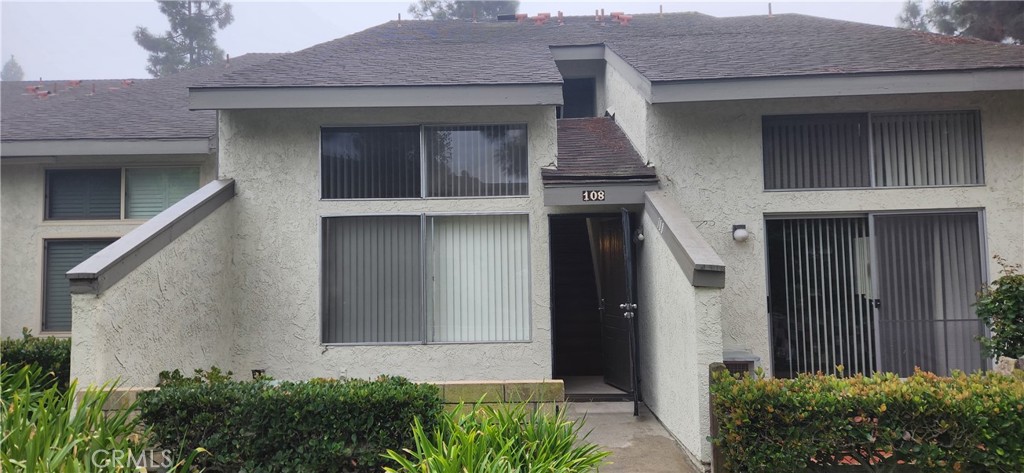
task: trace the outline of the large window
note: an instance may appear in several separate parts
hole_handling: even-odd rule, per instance
[[[529,339],[529,298],[528,217],[523,215],[450,216],[413,215],[403,216],[332,217],[323,219],[322,262],[322,338],[325,343],[354,343],[367,344],[524,341]]]
[[[44,296],[42,330],[47,331],[70,331],[72,325],[71,314],[72,316],[69,280],[65,277],[67,272],[114,241],[109,239],[97,240],[91,238],[81,240],[48,240],[44,242]]]
[[[985,367],[985,359],[975,338],[984,333],[984,327],[973,311],[974,295],[984,282],[979,215],[976,211],[926,214],[880,214],[857,217],[773,219],[766,222],[769,282],[769,311],[771,315],[774,369],[776,376],[789,377],[802,372],[837,372],[837,365],[844,365],[846,373],[868,373],[878,370],[910,375],[916,367],[946,376],[953,370],[972,371]]]
[[[80,169],[47,170],[46,175],[46,220],[144,219],[152,217],[198,189],[200,178],[199,167],[152,167],[150,168]]]
[[[881,113],[773,116],[762,118],[765,190],[847,188],[980,185],[984,182],[980,115],[975,111],[951,111],[947,112]]]
[[[412,126],[323,128],[321,132],[321,190],[323,199],[381,199],[439,197],[485,197],[526,195],[528,191],[527,181],[528,169],[526,125],[460,125],[456,126]]]

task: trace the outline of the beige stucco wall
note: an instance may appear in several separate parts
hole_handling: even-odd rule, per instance
[[[235,372],[259,368],[278,379],[304,379],[317,376],[373,377],[382,374],[401,375],[416,380],[542,379],[551,377],[550,312],[548,284],[547,223],[543,207],[540,168],[554,161],[556,146],[554,107],[514,107],[243,111],[221,112],[220,133],[221,177],[235,179],[238,193],[234,200],[237,216],[233,255],[235,272],[237,328],[233,351]],[[325,346],[320,343],[320,221],[322,216],[430,212],[493,212],[528,212],[530,229],[532,340],[527,343],[444,344],[401,346]],[[319,197],[320,126],[324,125],[435,124],[442,123],[528,123],[530,161],[529,196],[520,198],[321,201]]]
[[[160,155],[137,157],[83,156],[51,158],[5,158],[0,166],[0,279],[0,337],[19,337],[23,327],[28,327],[35,334],[41,334],[43,286],[43,241],[47,239],[70,238],[119,238],[140,224],[140,220],[44,221],[45,189],[45,169],[68,168],[135,167],[161,165],[201,165],[201,185],[215,178],[215,160],[208,155],[196,155],[182,156]],[[68,332],[48,332],[53,335],[68,336]]]
[[[726,286],[722,293],[723,349],[753,351],[767,370],[770,366],[766,297],[764,215],[807,212],[859,212],[914,209],[985,209],[988,255],[998,254],[1013,262],[1024,262],[1024,92],[994,92],[988,93],[935,94],[721,102],[655,105],[650,109],[648,132],[649,158],[655,162],[662,179],[662,187],[672,193],[726,264]],[[945,109],[979,109],[982,115],[986,185],[978,187],[763,192],[761,117],[766,114],[815,113],[867,111],[941,110]],[[749,241],[739,244],[731,239],[732,224],[746,224],[751,235]],[[990,263],[990,275],[995,276],[998,267]]]
[[[648,116],[651,106],[615,67],[607,66],[605,70],[604,84],[605,110],[598,109],[598,115],[603,116],[605,111],[612,113],[616,122],[623,130],[630,140],[635,149],[645,158],[649,159],[648,146]]]
[[[696,288],[691,285],[658,230],[659,226],[645,213],[641,221],[645,238],[639,252],[638,267],[638,285],[641,308],[638,318],[640,346],[640,375],[644,402],[684,447],[694,463],[710,462],[709,425],[708,371],[710,363],[722,361],[722,345],[720,288]]]
[[[73,313],[71,377],[79,379],[80,385],[99,384],[119,377],[122,386],[152,387],[157,383],[159,371],[181,369],[188,374],[195,368],[230,367],[232,333],[234,329],[231,266],[235,212],[234,204],[230,200],[101,294],[72,294]]]

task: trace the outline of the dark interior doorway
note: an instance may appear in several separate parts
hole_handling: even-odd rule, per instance
[[[627,273],[636,269],[627,261],[624,244],[632,244],[623,228],[629,221],[618,214],[595,214],[591,215],[559,215],[550,217],[550,232],[553,344],[553,378],[565,380],[567,397],[575,401],[598,400],[633,400],[635,390],[635,344],[632,318],[625,317],[621,306],[632,299],[629,288],[633,284]]]
[[[596,80],[593,78],[579,78],[575,79],[563,79],[563,100],[564,104],[560,109],[560,114],[557,118],[583,118],[594,117],[596,113]]]

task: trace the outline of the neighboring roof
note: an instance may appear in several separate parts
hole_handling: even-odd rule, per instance
[[[622,130],[611,118],[600,117],[595,118],[561,119],[557,121],[557,165],[554,169],[542,168],[542,178],[546,184],[571,182],[575,183],[600,181],[657,182],[655,167],[646,166],[641,157]]]
[[[45,98],[37,98],[26,93],[25,87],[41,84],[37,82],[3,83],[2,103],[0,107],[0,137],[4,143],[27,141],[92,140],[164,140],[207,139],[216,134],[216,111],[189,111],[188,106],[188,86],[198,81],[208,80],[230,71],[265,62],[278,54],[247,54],[230,60],[227,64],[207,66],[156,79],[136,79],[130,85],[120,80],[84,81],[76,88],[69,87],[69,81],[46,81],[42,83],[48,91],[57,88],[56,93]]]
[[[599,23],[592,17],[566,17],[564,26],[554,18],[539,26],[532,21],[393,21],[251,67],[199,82],[198,88],[409,86],[525,84],[549,84],[562,82],[549,47],[603,44],[652,82],[853,74],[1024,68],[1024,47],[794,14],[720,18],[694,13],[636,15],[625,27],[609,19]]]

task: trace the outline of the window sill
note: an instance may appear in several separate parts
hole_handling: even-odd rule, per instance
[[[40,338],[49,337],[58,338],[62,339],[71,338],[73,332],[69,331],[41,331],[32,337]]]
[[[528,344],[533,342],[532,338],[531,340],[488,341],[462,342],[405,342],[383,343],[327,343],[321,342],[319,345],[326,349],[350,347],[408,347],[465,345],[497,345],[520,344]]]
[[[90,226],[113,225],[139,225],[145,222],[147,220],[133,220],[119,219],[97,220],[44,220],[40,222],[40,226],[50,226],[54,227],[63,226]]]
[[[763,192],[768,193],[803,192],[824,192],[847,191],[877,191],[900,190],[944,189],[963,188],[975,188],[986,187],[988,184],[966,184],[962,185],[946,185],[924,186],[890,186],[868,187],[843,187],[821,188],[805,188],[783,189],[762,189]]]
[[[378,201],[443,201],[466,200],[485,200],[508,199],[530,199],[531,195],[528,194],[524,195],[492,196],[464,196],[444,197],[413,197],[391,198],[352,198],[334,199],[320,198],[320,202],[355,202]]]

